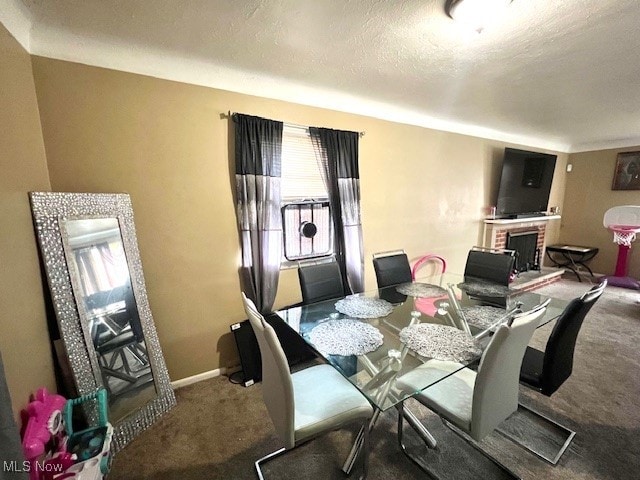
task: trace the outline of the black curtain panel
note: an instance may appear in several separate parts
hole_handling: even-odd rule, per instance
[[[329,196],[336,240],[336,258],[341,267],[343,273],[345,287],[353,292],[360,292],[364,290],[364,266],[362,232],[360,212],[360,193],[358,159],[358,151],[359,133],[322,128],[310,127],[309,131],[320,168]]]
[[[283,123],[258,117],[234,113],[233,118],[235,125],[235,149],[237,204],[237,214],[242,252],[241,282],[243,290],[254,302],[260,312],[269,313],[273,305],[277,291],[282,249],[282,225],[280,212],[281,194],[281,160]]]

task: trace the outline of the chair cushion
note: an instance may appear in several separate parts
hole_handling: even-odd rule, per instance
[[[126,330],[109,340],[99,345],[96,349],[98,353],[103,354],[111,352],[125,347],[129,345],[137,342],[134,333],[130,330]]]
[[[539,389],[541,388],[541,382],[544,357],[544,352],[538,350],[527,346],[522,365],[520,375],[520,381],[534,388]]]
[[[294,423],[296,443],[303,441],[323,432],[360,419],[363,421],[373,415],[373,408],[367,399],[346,379],[334,368],[329,365],[317,365],[292,374],[292,379],[295,402],[295,418]]]
[[[420,391],[430,380],[435,381],[447,374],[454,373],[417,394],[414,398],[435,412],[442,415],[464,431],[469,432],[471,427],[471,423],[473,392],[476,377],[476,373],[456,362],[433,360],[429,361],[397,379],[397,387],[404,391]]]

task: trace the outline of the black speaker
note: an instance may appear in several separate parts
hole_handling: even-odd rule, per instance
[[[238,323],[232,324],[230,328],[234,335],[240,358],[243,374],[243,385],[247,387],[262,380],[262,366],[259,345],[248,319]],[[294,331],[279,317],[275,313],[266,316],[266,321],[273,327],[290,366],[316,358],[316,354],[300,335]]]
[[[260,352],[258,343],[249,321],[245,320],[231,325],[231,330],[234,336],[239,354],[243,375],[242,384],[246,387],[250,386],[257,382],[261,381],[262,376],[262,368]]]

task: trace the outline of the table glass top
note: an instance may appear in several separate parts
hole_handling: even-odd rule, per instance
[[[310,345],[347,378],[381,410],[385,410],[416,393],[416,391],[402,391],[396,385],[396,379],[432,359],[451,362],[461,369],[478,361],[490,338],[489,332],[496,327],[496,322],[507,320],[510,311],[517,307],[525,312],[550,298],[533,292],[521,292],[495,285],[467,279],[458,274],[446,274],[418,279],[414,282],[275,312]],[[552,299],[539,325],[543,325],[557,318],[566,305],[567,301]],[[449,374],[449,370],[442,378],[430,377],[419,390],[429,387]]]

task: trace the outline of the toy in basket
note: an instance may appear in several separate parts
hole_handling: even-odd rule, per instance
[[[44,480],[46,472],[51,472],[61,473],[74,463],[70,456],[65,453],[65,440],[62,414],[66,401],[65,397],[55,394],[50,394],[46,388],[39,388],[23,413],[23,420],[25,427],[22,436],[22,448],[26,462],[24,466],[29,473],[29,480]]]
[[[76,480],[101,480],[109,471],[111,462],[110,449],[113,432],[113,426],[108,422],[107,413],[107,393],[105,389],[101,389],[94,393],[82,396],[76,399],[68,400],[65,405],[64,418],[67,434],[66,451],[76,457],[76,463],[67,469],[65,474],[72,474],[72,476],[60,478],[68,478]],[[72,424],[73,407],[95,399],[97,403],[98,425],[74,432]]]

